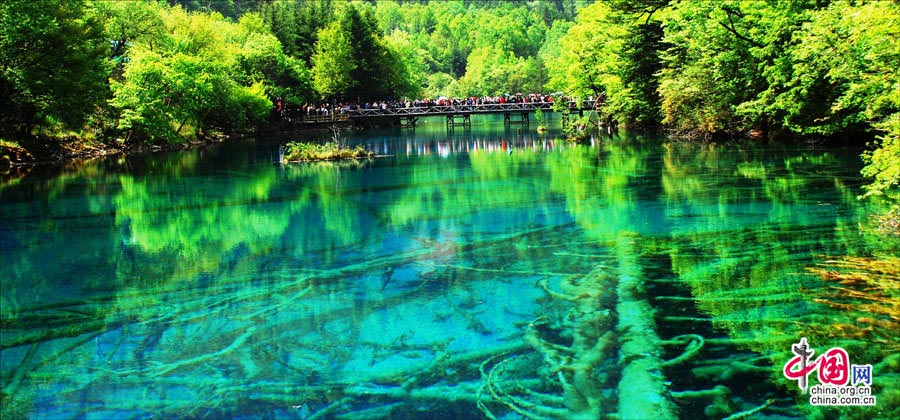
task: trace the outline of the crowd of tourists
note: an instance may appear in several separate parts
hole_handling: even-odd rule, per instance
[[[318,105],[306,104],[300,108],[301,114],[305,116],[330,116],[334,114],[350,114],[365,110],[383,110],[394,109],[427,108],[450,106],[471,106],[491,104],[503,104],[516,103],[520,104],[537,103],[551,103],[555,100],[568,100],[570,99],[559,95],[535,94],[524,94],[476,97],[456,98],[439,97],[435,99],[393,100],[366,102],[361,105],[355,102],[344,102],[337,104],[324,102]]]

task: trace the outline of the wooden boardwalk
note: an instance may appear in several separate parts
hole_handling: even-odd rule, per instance
[[[504,114],[504,122],[509,124],[522,123],[527,124],[529,120],[529,114],[539,109],[551,112],[554,102],[523,102],[521,103],[490,103],[467,105],[448,105],[426,106],[394,107],[350,110],[343,112],[335,112],[329,115],[304,115],[299,108],[293,109],[289,108],[285,110],[284,119],[290,122],[301,124],[317,124],[369,120],[389,120],[397,125],[415,125],[418,118],[432,116],[446,116],[448,126],[461,125],[467,125],[471,123],[470,116],[474,114]],[[571,111],[580,112],[594,109],[595,101],[584,101],[580,102],[568,101],[567,108]]]

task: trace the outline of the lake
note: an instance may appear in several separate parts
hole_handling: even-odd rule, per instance
[[[446,128],[440,119],[427,119],[415,129],[344,132],[344,141],[387,156],[359,162],[280,164],[280,145],[303,138],[327,139],[326,133],[234,140],[199,150],[128,157],[115,156],[54,168],[38,168],[0,185],[0,327],[0,370],[3,418],[569,418],[644,417],[721,418],[729,416],[896,418],[900,404],[898,238],[877,235],[868,214],[880,204],[856,199],[863,184],[859,151],[772,143],[696,144],[621,131],[596,133],[587,145],[568,144],[555,132],[537,134],[534,126],[504,126],[500,117],[481,116],[469,127]],[[871,390],[875,405],[843,407],[813,406],[800,378],[788,379],[782,371],[802,337],[810,348],[808,387],[837,378],[825,350],[841,347],[853,365],[871,365],[870,387],[854,373],[853,384]]]

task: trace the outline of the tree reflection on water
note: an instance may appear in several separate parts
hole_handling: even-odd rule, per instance
[[[268,143],[249,145],[255,152],[231,146],[152,157],[103,160],[48,175],[32,173],[3,188],[2,343],[3,412],[16,416],[144,415],[189,416],[416,416],[425,412],[445,416],[534,416],[553,417],[626,415],[654,403],[660,415],[720,417],[765,412],[775,415],[885,416],[896,402],[897,241],[857,227],[867,212],[857,200],[859,163],[842,151],[785,150],[761,145],[688,145],[623,134],[595,136],[592,146],[576,145],[515,129],[494,133],[474,131],[356,136],[354,140],[390,157],[355,163],[275,164]],[[877,407],[813,408],[780,373],[800,336],[818,349],[845,347],[854,363],[872,363]]]

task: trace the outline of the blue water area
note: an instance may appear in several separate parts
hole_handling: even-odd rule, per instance
[[[861,192],[859,151],[770,143],[694,144],[626,132],[596,132],[587,144],[568,143],[558,130],[538,135],[533,126],[504,125],[500,117],[479,116],[470,127],[446,127],[440,119],[423,119],[415,129],[344,131],[337,140],[374,151],[379,158],[346,162],[281,163],[280,147],[291,140],[329,141],[333,133],[295,133],[269,138],[237,139],[199,150],[99,159],[56,167],[36,167],[5,178],[0,189],[0,328],[0,371],[3,418],[591,418],[621,416],[658,403],[660,416],[695,418],[758,414],[776,418],[827,415],[868,416],[873,412],[814,408],[780,371],[801,335],[821,350],[842,345],[856,362],[875,364],[874,395],[897,396],[896,333],[896,290],[886,286],[877,299],[868,299],[878,280],[864,286],[832,283],[826,274],[896,262],[897,239],[879,235],[869,217],[882,204],[856,199]],[[637,363],[659,381],[644,381],[627,372]]]

